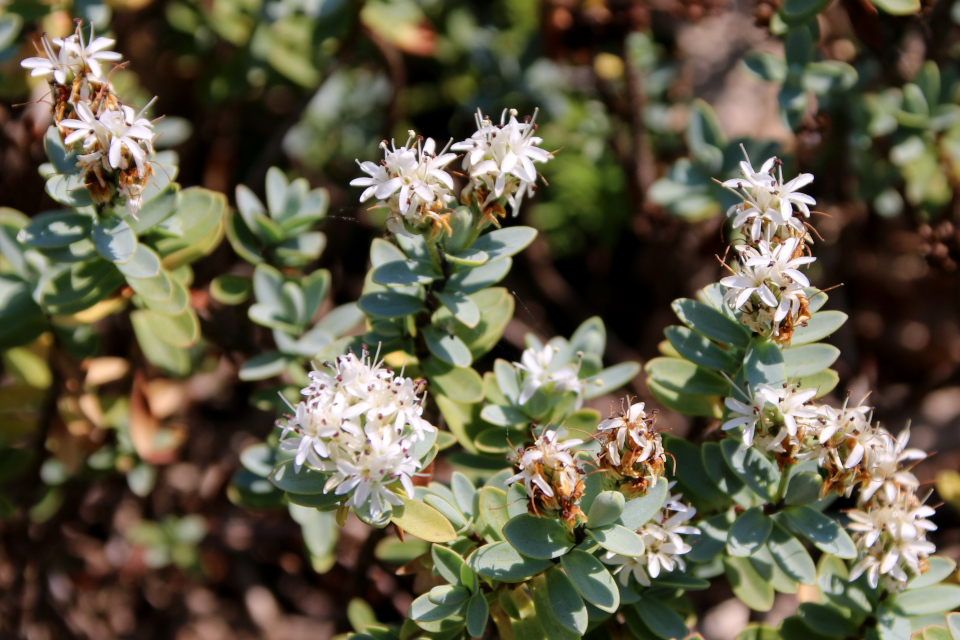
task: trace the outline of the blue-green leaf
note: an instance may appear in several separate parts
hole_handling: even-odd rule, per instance
[[[833,345],[818,343],[789,348],[782,351],[783,360],[785,366],[787,379],[791,380],[803,376],[815,374],[831,366],[840,355],[840,351]]]
[[[758,337],[750,341],[745,355],[743,367],[746,380],[753,386],[763,383],[775,386],[787,381],[787,371],[784,363],[785,357],[784,353],[776,343],[762,337]]]
[[[503,535],[519,552],[528,557],[538,559],[550,559],[560,557],[575,545],[573,537],[562,523],[558,520],[550,518],[543,518],[528,514],[521,514],[509,520],[503,527]]]
[[[619,607],[620,601],[619,591],[613,578],[605,566],[590,553],[575,549],[561,557],[561,565],[570,577],[575,588],[583,599],[604,611],[611,613],[615,613]]]
[[[472,362],[472,356],[469,349],[458,336],[447,333],[439,328],[431,326],[423,328],[423,335],[427,346],[432,354],[443,361],[458,367],[468,367]]]
[[[496,230],[481,236],[471,245],[472,249],[485,252],[489,257],[489,262],[493,262],[519,253],[533,241],[537,234],[537,230],[530,227],[516,226]]]
[[[418,297],[389,290],[387,291],[369,293],[361,296],[357,303],[358,307],[368,315],[384,318],[394,318],[407,316],[424,310],[423,301]]]
[[[459,291],[465,294],[470,294],[499,282],[509,271],[512,265],[512,259],[506,259],[489,262],[481,266],[472,268],[460,267],[457,272],[448,281],[445,290],[450,291]]]
[[[89,237],[93,228],[95,217],[88,214],[72,211],[56,211],[39,214],[33,217],[17,234],[17,240],[25,244],[39,248],[63,247]]]
[[[823,551],[845,559],[852,559],[856,557],[857,551],[856,547],[852,540],[836,520],[806,505],[785,510],[785,515],[793,526],[806,538]]]
[[[421,285],[428,284],[439,278],[440,274],[436,273],[431,264],[413,260],[398,260],[383,264],[373,271],[372,278],[375,283],[386,285]]]
[[[480,313],[479,309],[472,299],[461,292],[457,291],[437,291],[433,293],[454,315],[459,321],[468,327],[472,328],[477,326],[480,321]]]
[[[559,567],[554,567],[545,573],[546,587],[554,617],[568,630],[582,636],[587,631],[588,619],[587,610],[582,599],[571,580]]]
[[[645,547],[642,538],[633,531],[616,524],[612,524],[604,527],[587,530],[588,535],[594,539],[600,546],[609,551],[625,556],[638,557],[644,553]]]
[[[496,542],[481,547],[469,557],[468,563],[475,572],[485,577],[506,582],[521,582],[549,568],[554,564],[551,560],[535,559],[523,556],[509,542]]]
[[[764,514],[761,507],[752,507],[739,516],[731,527],[727,541],[727,551],[731,556],[746,557],[756,552],[766,541],[773,527],[773,521]]]
[[[94,221],[91,237],[99,254],[108,260],[119,265],[125,264],[132,259],[137,249],[138,244],[137,237],[126,221],[118,218],[99,218]]]
[[[625,503],[620,519],[621,524],[631,530],[635,531],[651,520],[656,513],[661,509],[668,493],[668,484],[664,479],[660,479],[655,485],[649,487],[644,495],[633,498]]]
[[[638,375],[641,367],[637,362],[625,362],[604,369],[595,375],[585,379],[584,398],[591,399],[611,392],[628,383]]]
[[[665,329],[665,334],[670,343],[681,356],[696,364],[707,368],[731,373],[735,373],[741,364],[736,357],[699,333],[685,327],[672,326]]]
[[[715,341],[741,348],[746,348],[750,341],[750,335],[749,331],[727,316],[708,305],[689,299],[677,299],[671,306],[678,318],[688,327]]]

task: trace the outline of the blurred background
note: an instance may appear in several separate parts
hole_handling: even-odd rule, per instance
[[[520,212],[520,221],[542,231],[504,282],[517,298],[517,312],[500,345],[486,358],[518,359],[524,333],[568,336],[585,319],[599,314],[608,326],[607,363],[651,359],[673,318],[670,303],[719,278],[725,245],[724,211],[736,201],[710,180],[736,177],[743,144],[757,165],[772,154],[784,158],[784,176],[813,172],[817,238],[810,281],[831,291],[829,305],[851,319],[830,341],[842,350],[835,400],[869,398],[878,419],[894,432],[912,423],[911,445],[938,452],[917,469],[923,482],[940,480],[937,542],[945,556],[960,557],[960,318],[957,266],[960,256],[960,3],[949,0],[851,0],[781,4],[780,0],[368,0],[0,0],[0,204],[30,215],[53,208],[37,171],[50,118],[46,83],[29,80],[18,65],[44,33],[67,35],[80,17],[113,39],[129,64],[111,75],[117,90],[136,106],[155,96],[162,144],[180,154],[179,182],[232,194],[243,183],[262,196],[266,171],[273,164],[330,191],[331,207],[321,227],[328,244],[317,266],[332,270],[335,302],[355,301],[362,287],[371,239],[382,234],[382,220],[359,205],[356,159],[377,159],[381,139],[406,140],[409,129],[444,142],[471,134],[477,108],[496,119],[507,106],[537,117],[544,148],[560,151],[542,170],[545,183]],[[412,578],[397,576],[387,548],[350,521],[327,562],[305,553],[300,527],[285,513],[241,507],[227,488],[243,448],[268,436],[276,415],[250,405],[261,385],[237,382],[237,364],[271,341],[236,309],[212,303],[205,287],[216,274],[250,272],[226,242],[196,266],[192,302],[215,333],[198,373],[182,380],[148,374],[137,386],[153,423],[129,403],[135,344],[129,322],[110,317],[98,325],[102,356],[75,364],[101,397],[94,412],[81,389],[49,407],[43,338],[29,348],[5,351],[0,389],[0,438],[7,442],[43,434],[51,454],[34,483],[10,482],[9,465],[0,458],[0,515],[0,631],[30,638],[319,639],[347,632],[372,616],[397,622],[410,604]],[[699,627],[708,639],[733,638],[751,614],[721,587],[698,595],[705,612]],[[791,17],[802,11],[819,13],[807,41],[783,37]],[[700,433],[712,423],[662,412],[660,422],[680,434]],[[162,451],[139,446],[137,434],[160,421],[168,433]],[[797,604],[786,597],[772,612],[753,619],[777,620]],[[657,406],[640,375],[629,392]],[[33,501],[26,523],[12,516],[24,499]],[[605,414],[614,397],[591,402]]]

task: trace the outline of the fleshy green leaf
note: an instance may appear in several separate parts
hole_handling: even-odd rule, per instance
[[[604,369],[592,376],[585,379],[584,398],[591,399],[611,392],[630,382],[640,373],[640,365],[635,362],[625,362]]]
[[[30,219],[27,225],[20,229],[17,236],[19,241],[30,246],[41,248],[63,247],[86,238],[90,236],[96,218],[88,214],[72,211],[53,211],[39,214]]]
[[[693,363],[710,369],[734,374],[741,365],[736,357],[702,335],[686,327],[672,326],[665,329],[665,334],[670,343],[680,355]]]
[[[793,380],[800,377],[817,373],[829,367],[836,361],[840,354],[839,349],[829,344],[816,343],[784,349],[782,352],[787,379]]]
[[[741,449],[741,441],[735,438],[727,438],[720,442],[725,457],[730,467],[738,477],[760,496],[769,500],[773,499],[782,474],[774,463],[754,448]]]
[[[473,328],[477,326],[480,321],[480,310],[471,298],[458,291],[442,292],[437,291],[435,295],[454,315],[458,320],[468,327]]]
[[[482,593],[476,593],[470,599],[467,605],[466,618],[466,628],[469,635],[473,638],[481,638],[484,634],[486,628],[489,615],[489,607],[485,597]]]
[[[771,585],[759,575],[748,558],[732,557],[727,557],[722,560],[727,579],[737,597],[750,608],[756,611],[768,611],[772,608],[774,599],[774,591]]]
[[[947,612],[960,607],[960,586],[945,584],[906,591],[893,597],[891,604],[894,609],[904,615],[926,615]]]
[[[659,357],[649,360],[645,367],[647,374],[660,385],[677,392],[694,395],[721,396],[727,396],[730,392],[730,383],[722,377],[689,361],[676,358]]]
[[[591,554],[575,549],[560,558],[561,564],[578,592],[583,599],[604,611],[611,613],[615,613],[619,607],[620,601],[619,591],[613,578],[605,566]]]
[[[496,542],[480,547],[469,559],[469,564],[475,572],[485,577],[506,582],[521,582],[553,566],[553,562],[549,560],[540,560],[526,557],[522,555],[511,545],[507,542]]]
[[[447,547],[439,545],[432,545],[431,552],[434,566],[443,578],[453,585],[459,584],[460,580],[460,572],[465,563],[462,557],[455,551]]]
[[[727,551],[731,556],[746,557],[756,552],[766,541],[772,529],[773,521],[764,514],[761,507],[752,507],[739,516],[731,527],[727,542]]]
[[[823,551],[845,559],[852,559],[856,557],[857,551],[856,547],[849,535],[844,531],[837,521],[808,506],[799,506],[785,511],[786,516],[794,527],[817,547]]]
[[[773,520],[773,527],[767,542],[767,546],[774,558],[787,575],[799,583],[811,585],[816,583],[816,568],[809,554],[801,543],[779,523]]]
[[[633,531],[617,524],[612,524],[607,526],[587,530],[588,535],[594,539],[603,548],[614,553],[631,557],[639,557],[644,553],[645,547],[642,538]]]
[[[784,353],[776,343],[761,337],[751,340],[745,355],[743,367],[745,378],[752,386],[763,383],[775,386],[787,381],[787,371],[784,363],[785,357]]]
[[[750,342],[750,335],[749,331],[724,314],[705,304],[689,299],[677,299],[671,306],[678,318],[689,328],[715,341],[741,348],[746,348]]]
[[[545,573],[546,587],[554,617],[568,630],[582,636],[587,630],[588,619],[587,610],[582,599],[570,578],[558,567],[554,567]]]
[[[402,494],[403,508],[395,507],[391,517],[391,521],[406,532],[429,542],[450,542],[457,538],[456,531],[449,521],[436,509],[422,502],[410,499]]]
[[[460,367],[454,366],[437,358],[428,358],[421,364],[433,389],[457,402],[466,403],[473,403],[480,402],[483,398],[483,380],[477,372],[470,367]]]
[[[666,640],[677,638],[685,638],[689,632],[682,618],[674,611],[663,603],[653,598],[641,596],[640,600],[633,606],[646,626],[660,638]]]
[[[935,585],[948,578],[957,569],[957,563],[951,559],[941,556],[935,556],[928,557],[929,567],[927,571],[908,582],[907,586],[907,590],[919,589]]]
[[[839,311],[830,310],[816,313],[807,321],[806,326],[796,327],[790,341],[792,346],[797,346],[816,342],[832,334],[844,324],[848,318],[847,314]]]
[[[445,362],[458,367],[468,367],[472,362],[472,357],[469,349],[458,336],[447,333],[439,328],[431,326],[423,329],[423,334],[427,347],[434,356]]]
[[[613,523],[618,520],[623,512],[626,502],[623,494],[617,491],[602,491],[594,500],[590,506],[587,516],[587,522],[589,527],[593,528],[602,527]]]
[[[288,493],[294,494],[313,495],[323,494],[324,485],[329,475],[315,470],[305,465],[297,473],[293,460],[287,460],[276,467],[269,475],[269,480],[278,488]]]
[[[430,264],[414,260],[398,260],[383,264],[373,271],[372,278],[375,283],[386,285],[420,285],[429,284],[440,277]]]
[[[493,262],[517,254],[529,245],[536,238],[537,230],[530,227],[516,226],[496,230],[481,236],[471,245],[472,249],[485,252],[489,257],[488,262]]]
[[[459,291],[465,294],[471,294],[499,282],[509,271],[512,265],[512,261],[509,257],[505,259],[489,262],[481,266],[471,268],[459,267],[457,272],[449,280],[446,287],[447,291]]]
[[[369,315],[384,318],[397,318],[417,313],[424,310],[423,302],[419,297],[388,290],[388,291],[368,293],[360,297],[357,304],[360,309]]]
[[[521,514],[509,520],[503,527],[503,535],[517,550],[525,556],[537,559],[550,559],[560,557],[574,546],[574,539],[563,524],[558,520],[550,518],[543,518],[528,514]]]
[[[661,509],[668,492],[668,483],[661,478],[656,484],[648,488],[645,494],[627,501],[624,506],[620,521],[628,529],[635,531],[651,520],[656,513]]]
[[[838,609],[827,605],[808,602],[804,602],[799,605],[797,612],[801,620],[813,630],[822,634],[830,636],[851,637],[856,637],[859,625],[851,617]]]

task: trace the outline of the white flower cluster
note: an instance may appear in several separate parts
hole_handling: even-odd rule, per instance
[[[699,528],[685,524],[696,516],[696,510],[693,506],[683,502],[681,494],[668,494],[663,507],[652,519],[637,532],[643,540],[645,547],[644,553],[636,557],[625,556],[610,552],[604,554],[603,561],[608,564],[620,566],[613,572],[624,587],[629,585],[630,575],[642,586],[651,587],[651,580],[657,578],[663,571],[686,570],[686,565],[682,556],[692,549],[691,545],[684,541],[681,535],[700,534]],[[670,483],[669,488],[673,489],[674,483]]]
[[[533,193],[537,176],[534,162],[546,162],[552,155],[538,147],[542,140],[532,134],[536,131],[535,116],[521,123],[516,119],[517,111],[505,111],[498,126],[477,112],[478,131],[469,139],[445,147],[437,154],[434,139],[423,140],[412,131],[402,147],[383,141],[384,158],[380,163],[356,161],[366,176],[354,179],[350,185],[366,187],[360,198],[361,203],[375,198],[378,204],[389,209],[390,215],[386,223],[388,231],[394,234],[412,235],[407,225],[415,228],[429,224],[433,238],[444,230],[450,232],[450,213],[446,209],[454,200],[454,182],[446,167],[458,156],[448,150],[464,152],[463,168],[467,171],[470,182],[461,192],[461,201],[465,204],[476,202],[482,214],[481,222],[490,221],[499,226],[497,218],[505,215],[504,203],[510,205],[515,216],[525,194]]]
[[[294,462],[297,473],[305,463],[318,470],[331,473],[323,492],[351,496],[344,504],[369,513],[376,520],[389,509],[389,505],[399,506],[403,502],[394,490],[398,481],[409,498],[414,498],[412,478],[422,464],[410,454],[414,443],[425,439],[427,433],[437,429],[422,417],[422,384],[394,373],[371,360],[366,350],[359,356],[352,353],[338,357],[335,364],[328,364],[328,370],[316,370],[309,373],[310,385],[301,391],[306,398],[295,407],[295,415],[289,418],[281,436],[281,449],[296,452]]]
[[[478,203],[486,218],[499,226],[495,216],[504,216],[504,199],[516,217],[524,197],[532,194],[536,187],[537,172],[534,163],[547,161],[553,156],[539,146],[543,140],[535,135],[537,113],[521,122],[517,120],[518,112],[513,108],[502,112],[499,126],[495,125],[490,118],[478,110],[476,117],[477,131],[468,139],[453,145],[451,150],[464,152],[463,168],[468,174],[470,182],[460,195],[464,205],[474,200]]]
[[[67,152],[76,149],[80,176],[97,204],[106,205],[123,203],[130,214],[136,214],[142,203],[142,195],[152,171],[147,157],[153,150],[154,133],[151,122],[142,116],[149,105],[138,111],[120,102],[100,62],[120,61],[121,55],[106,49],[114,44],[114,40],[102,37],[95,38],[91,27],[89,43],[84,40],[82,29],[78,26],[75,34],[66,38],[42,39],[41,57],[26,58],[20,64],[31,71],[31,76],[44,76],[53,88],[55,121]]]
[[[912,490],[902,490],[890,496],[885,493],[877,493],[869,500],[860,500],[857,509],[847,512],[852,522],[848,526],[860,551],[860,558],[850,571],[850,579],[854,580],[865,573],[871,587],[877,588],[882,575],[886,589],[896,592],[901,589],[910,579],[920,575],[928,569],[929,565],[926,559],[937,550],[935,545],[926,539],[926,532],[936,530],[936,526],[927,519],[935,513],[934,508],[923,504],[925,499],[920,499]]]
[[[859,487],[857,510],[850,512],[851,528],[860,550],[860,559],[851,573],[851,580],[866,572],[872,586],[876,587],[881,576],[885,576],[887,588],[896,589],[925,570],[925,558],[936,549],[924,536],[936,526],[924,519],[935,512],[916,496],[920,483],[910,468],[927,455],[922,450],[907,447],[910,433],[907,427],[896,438],[880,425],[871,424],[873,408],[861,404],[852,408],[847,401],[840,409],[813,403],[816,391],[787,385],[781,388],[760,384],[745,403],[729,397],[725,402],[731,417],[723,426],[724,430],[742,428],[743,447],[753,446],[776,457],[782,467],[800,460],[815,459],[825,472],[821,498],[833,491],[849,496]]]
[[[567,364],[557,367],[551,367],[557,349],[551,345],[546,345],[541,349],[529,348],[522,353],[520,362],[513,362],[514,366],[523,371],[523,378],[519,400],[519,404],[524,404],[531,399],[538,389],[542,389],[549,394],[558,396],[568,391],[573,391],[577,396],[575,409],[580,409],[583,402],[583,395],[587,382],[579,378],[579,364]]]
[[[810,286],[809,280],[798,268],[816,261],[813,257],[804,255],[809,237],[804,221],[795,214],[810,217],[809,204],[815,204],[813,198],[795,191],[813,180],[812,174],[803,174],[783,185],[779,159],[769,158],[757,173],[748,160],[741,162],[742,178],[727,181],[722,184],[739,194],[744,200],[730,210],[734,228],[742,228],[747,243],[733,247],[738,255],[732,275],[719,282],[728,289],[723,299],[730,307],[741,312],[741,321],[755,332],[769,337],[782,344],[789,344],[794,328],[809,319],[808,300],[804,288]],[[780,175],[775,179],[772,173],[776,166]]]
[[[453,179],[444,168],[456,158],[455,154],[446,152],[446,147],[437,154],[435,141],[431,139],[423,140],[410,130],[407,142],[398,149],[394,143],[381,142],[385,157],[380,164],[357,161],[361,169],[367,176],[352,180],[350,185],[366,187],[359,201],[364,202],[375,197],[380,204],[389,208],[390,214],[386,224],[390,233],[411,236],[404,223],[417,227],[427,222],[433,226],[434,234],[445,228],[449,231],[449,215],[442,212],[454,198],[452,194]]]
[[[78,81],[86,85],[91,82],[99,85],[107,81],[100,63],[108,61],[120,61],[121,54],[105,50],[116,42],[106,37],[95,38],[92,26],[89,43],[84,41],[81,29],[78,27],[76,33],[66,38],[48,39],[45,35],[42,41],[42,49],[37,48],[41,56],[28,58],[21,62],[21,66],[31,70],[31,76],[42,76],[62,86],[66,86]],[[89,91],[89,86],[84,86],[84,91]]]
[[[729,210],[727,215],[733,217],[733,228],[741,228],[748,242],[757,243],[764,239],[769,243],[793,237],[803,240],[808,235],[805,223],[797,214],[809,219],[810,213],[809,205],[817,204],[814,198],[797,191],[813,181],[813,174],[804,173],[783,184],[782,163],[777,157],[768,158],[758,171],[754,170],[745,149],[743,149],[746,159],[740,163],[742,177],[724,181],[723,186],[735,192],[744,200]]]

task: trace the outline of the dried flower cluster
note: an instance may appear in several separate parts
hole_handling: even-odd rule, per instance
[[[799,271],[799,267],[815,262],[815,258],[806,255],[806,242],[810,239],[804,219],[810,216],[809,204],[816,204],[814,199],[796,190],[813,181],[812,174],[803,174],[787,183],[783,183],[781,162],[776,158],[768,158],[759,171],[755,171],[748,158],[740,164],[743,177],[722,183],[742,197],[743,201],[730,210],[734,228],[743,229],[745,244],[734,246],[737,256],[732,275],[721,280],[721,284],[728,288],[724,301],[732,308],[741,312],[740,321],[755,332],[768,337],[783,345],[789,344],[795,327],[803,325],[810,317],[807,294],[804,289],[810,285],[808,279]],[[775,168],[778,172],[777,178],[773,175]]]
[[[583,481],[584,471],[570,453],[569,448],[582,444],[583,440],[571,439],[558,444],[558,432],[545,429],[532,446],[518,452],[517,465],[519,472],[506,481],[508,485],[521,481],[527,491],[530,512],[536,515],[560,518],[571,530],[586,519],[579,506],[585,487]]]
[[[398,506],[403,503],[396,491],[398,483],[411,499],[414,493],[412,478],[422,463],[410,454],[415,442],[424,440],[426,433],[436,431],[435,427],[422,418],[423,383],[395,374],[371,359],[365,349],[359,357],[352,353],[338,357],[336,363],[327,363],[327,369],[310,372],[310,385],[301,391],[306,398],[295,407],[295,414],[289,418],[281,436],[281,449],[295,452],[295,469],[299,472],[304,464],[331,474],[324,487],[324,492],[350,496],[344,504],[378,519],[391,505]]]
[[[107,50],[115,41],[104,37],[95,38],[91,27],[88,41],[84,39],[82,25],[78,24],[76,33],[66,38],[43,39],[39,57],[26,58],[20,65],[31,70],[31,75],[45,77],[50,85],[54,101],[53,112],[54,120],[67,152],[77,150],[77,169],[95,204],[109,206],[125,205],[127,213],[136,214],[142,203],[142,195],[152,171],[149,161],[155,136],[150,121],[142,116],[148,105],[139,111],[121,102],[101,64],[121,60],[120,54]]]
[[[599,468],[603,470],[605,483],[619,489],[628,498],[644,494],[650,486],[655,486],[665,469],[666,456],[660,434],[655,428],[656,414],[648,416],[644,410],[644,402],[627,406],[598,425],[597,439],[601,446],[598,462]]]
[[[651,580],[657,578],[662,571],[686,570],[686,564],[681,556],[691,551],[692,547],[682,539],[681,535],[700,534],[699,528],[686,524],[695,517],[697,512],[695,508],[681,500],[682,494],[668,494],[663,507],[652,519],[637,532],[643,540],[645,549],[642,555],[635,557],[621,555],[609,552],[604,555],[603,562],[620,566],[613,572],[624,587],[629,586],[629,579],[632,575],[638,583],[646,587],[651,586]],[[671,483],[668,488],[672,489],[675,483]]]
[[[849,497],[858,488],[858,508],[850,514],[854,537],[861,549],[861,558],[853,572],[853,578],[867,571],[872,586],[876,586],[880,575],[887,577],[887,587],[892,589],[925,571],[924,559],[935,550],[924,534],[935,526],[923,519],[934,513],[917,494],[919,482],[910,469],[927,455],[922,450],[907,448],[909,429],[905,429],[896,438],[881,426],[872,424],[872,408],[861,404],[851,407],[847,401],[840,409],[813,402],[817,390],[788,385],[778,389],[761,383],[745,403],[730,397],[725,400],[731,416],[723,426],[724,430],[742,428],[743,447],[753,446],[777,459],[782,469],[801,460],[816,459],[825,476],[821,491],[821,498],[835,492]]]
[[[454,182],[446,167],[458,156],[446,150],[464,152],[463,167],[470,182],[461,192],[460,200],[465,204],[476,203],[481,213],[480,225],[487,221],[499,226],[497,218],[505,216],[505,206],[509,205],[516,214],[524,196],[534,191],[537,174],[533,162],[546,162],[552,155],[540,148],[541,139],[533,135],[536,129],[535,116],[519,123],[516,110],[505,110],[498,126],[478,111],[477,118],[478,131],[469,139],[453,144],[449,143],[437,154],[434,139],[424,139],[411,130],[405,144],[398,148],[394,142],[383,141],[384,158],[380,163],[356,161],[367,176],[352,180],[351,185],[366,187],[360,199],[363,203],[375,197],[378,205],[390,209],[386,227],[393,234],[412,235],[407,225],[415,229],[430,227],[431,238],[445,231],[450,232],[450,210],[446,208],[454,201]]]

